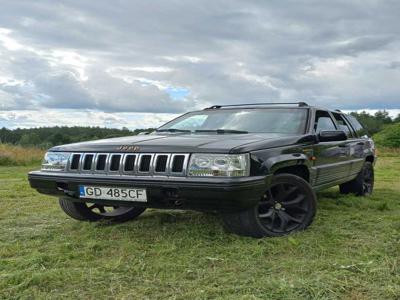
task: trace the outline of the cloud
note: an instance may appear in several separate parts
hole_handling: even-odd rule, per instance
[[[165,2],[132,1],[113,3],[107,1],[85,2],[73,0],[63,2],[26,0],[3,3],[0,12],[0,110],[18,112],[52,110],[88,110],[116,115],[124,113],[178,113],[215,104],[267,101],[303,101],[328,107],[345,109],[380,108],[400,108],[400,71],[398,59],[400,55],[400,21],[398,14],[400,3],[368,0],[361,3],[357,0],[328,2],[315,1],[248,1],[208,0],[200,3],[179,1]],[[120,124],[118,120],[110,119],[108,124]]]
[[[50,126],[89,126],[112,127],[119,127],[117,128],[128,127],[129,129],[158,127],[177,116],[178,115],[160,113],[156,114],[148,113],[108,113],[92,110],[81,110],[67,109],[62,111],[54,109],[45,109],[47,110],[0,111],[0,127],[15,128],[43,127]]]

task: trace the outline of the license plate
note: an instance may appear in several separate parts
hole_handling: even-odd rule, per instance
[[[143,202],[147,202],[147,195],[145,189],[127,188],[104,187],[94,186],[79,186],[79,190],[80,198],[90,199],[113,200],[128,201]]]

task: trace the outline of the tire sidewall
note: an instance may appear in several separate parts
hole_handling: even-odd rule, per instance
[[[309,206],[309,210],[303,222],[295,229],[289,232],[285,232],[281,233],[268,230],[261,222],[258,216],[258,204],[252,210],[252,219],[255,221],[260,232],[259,232],[261,236],[270,236],[274,237],[283,236],[294,232],[303,230],[309,226],[312,222],[315,216],[317,207],[316,195],[309,183],[302,178],[298,176],[290,174],[278,174],[273,177],[271,184],[283,183],[294,184],[299,185],[306,194],[306,198]]]
[[[372,163],[368,161],[366,161],[363,166],[356,180],[359,186],[358,187],[359,191],[358,191],[357,195],[362,196],[367,196],[372,194],[374,186],[374,181],[375,177],[374,170]],[[370,192],[365,192],[364,188],[365,176],[365,172],[368,168],[370,170],[372,175],[371,190]]]

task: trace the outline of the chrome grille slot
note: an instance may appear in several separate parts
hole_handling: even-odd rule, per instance
[[[184,175],[185,175],[189,156],[188,154],[173,154],[171,158],[170,168],[170,172],[175,175],[177,174]]]
[[[184,157],[183,155],[175,155],[173,160],[172,165],[171,171],[175,173],[176,172],[182,172],[183,169]]]
[[[78,170],[79,168],[81,156],[81,154],[73,154],[72,157],[70,164],[70,168],[68,169],[73,170]]]
[[[120,154],[112,154],[110,157],[109,167],[109,171],[114,172],[115,172],[119,171],[120,167],[120,164],[122,155]]]
[[[85,154],[83,157],[83,163],[82,170],[85,171],[90,171],[92,168],[94,156],[94,154]]]
[[[123,167],[124,172],[133,172],[135,167],[136,155],[134,155],[126,154],[124,160],[124,169]]]
[[[166,173],[168,169],[168,164],[170,156],[171,155],[165,154],[156,154],[154,164],[154,173]]]
[[[72,172],[84,173],[135,176],[185,176],[188,164],[190,154],[170,153],[138,153],[134,154],[128,153],[72,153],[71,157],[68,164],[68,170]]]
[[[141,173],[148,173],[150,172],[151,162],[152,164],[152,159],[153,155],[151,154],[141,154],[139,160],[139,166],[138,171]]]
[[[98,171],[105,171],[107,162],[107,159],[108,155],[106,154],[98,154],[96,158],[96,165],[95,170]]]

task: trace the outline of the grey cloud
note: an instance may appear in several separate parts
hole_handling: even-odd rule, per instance
[[[0,70],[25,83],[11,87],[0,83],[0,109],[20,109],[34,107],[96,109],[106,111],[155,112],[178,112],[215,103],[233,103],[238,102],[304,100],[321,105],[348,108],[399,107],[400,87],[396,84],[400,79],[395,58],[399,56],[400,42],[400,3],[393,1],[384,2],[370,1],[336,1],[332,2],[310,1],[214,1],[190,2],[184,1],[152,2],[147,1],[91,2],[73,0],[64,2],[44,1],[15,1],[2,5],[0,12],[0,27],[11,29],[10,37],[34,49],[8,50],[0,45]],[[87,60],[84,70],[87,79],[82,79],[74,66],[52,60],[51,53],[54,49],[77,53]],[[178,101],[170,98],[166,90],[159,86],[179,87],[190,90],[190,95]],[[149,72],[139,69],[144,67],[153,68],[170,68],[169,72]],[[131,70],[112,74],[106,70],[125,66]],[[183,57],[197,58],[191,60]]]
[[[400,69],[400,61],[393,61],[389,63],[388,68],[393,69]]]

